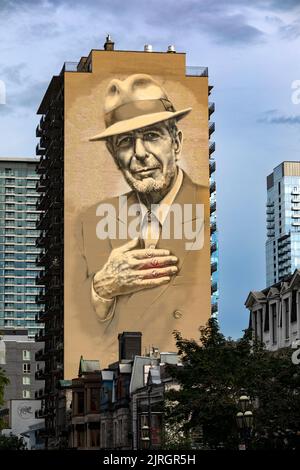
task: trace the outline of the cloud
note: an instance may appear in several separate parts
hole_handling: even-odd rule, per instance
[[[85,18],[90,15],[90,26],[107,18],[111,21],[103,21],[106,28],[122,30],[124,34],[134,28],[135,36],[152,33],[154,42],[156,31],[161,30],[162,33],[172,30],[188,36],[191,32],[208,35],[214,43],[244,45],[263,40],[264,33],[254,25],[248,22],[245,8],[247,4],[241,0],[210,0],[187,0],[183,2],[152,0],[145,2],[145,8],[141,8],[141,0],[132,0],[126,4],[125,9],[123,0],[114,0],[110,2],[95,0],[86,0],[83,5],[82,0],[43,0],[39,2],[32,0],[5,0],[1,4],[1,8],[9,13],[19,13],[24,14],[32,10],[30,21],[22,23],[25,34],[33,37],[40,34],[42,41],[46,36],[53,37],[60,34],[63,24],[68,25],[67,9],[72,14],[76,10],[82,11],[82,24],[87,24]],[[78,32],[83,33],[81,25],[74,25]],[[48,20],[41,21],[40,16],[41,11]],[[40,4],[37,11],[36,3]]]
[[[280,27],[279,31],[281,35],[284,39],[293,40],[298,39],[300,36],[300,20],[298,20]]]
[[[26,75],[25,71],[26,71],[27,64],[23,62],[15,65],[6,66],[0,69],[0,74],[1,78],[8,84],[11,83],[18,85],[20,85],[26,81]]]
[[[258,123],[274,124],[285,125],[289,125],[296,126],[300,124],[300,115],[286,115],[280,114],[278,110],[272,109],[274,110],[269,110],[264,112],[257,120]]]

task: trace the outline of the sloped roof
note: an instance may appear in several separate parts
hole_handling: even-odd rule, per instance
[[[83,374],[89,373],[100,372],[101,371],[100,366],[100,364],[98,360],[84,360],[82,355],[80,359],[79,370],[79,374],[78,372],[79,377]]]

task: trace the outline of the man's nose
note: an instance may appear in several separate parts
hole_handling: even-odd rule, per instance
[[[135,140],[135,154],[136,158],[141,159],[145,158],[147,153],[144,144],[143,139],[139,137],[138,136]]]

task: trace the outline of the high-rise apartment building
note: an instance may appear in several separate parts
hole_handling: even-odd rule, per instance
[[[266,253],[266,281],[268,287],[284,279],[284,277],[294,272],[300,265],[300,162],[294,161],[285,161],[276,167],[271,174],[267,176],[267,199],[266,210],[267,230]]]
[[[28,337],[33,339],[35,335],[43,326],[36,323],[36,316],[40,308],[37,302],[42,301],[43,287],[40,282],[35,283],[38,278],[41,268],[36,266],[36,260],[39,250],[35,245],[40,232],[36,229],[36,222],[39,212],[36,206],[37,198],[36,186],[38,178],[35,172],[38,158],[20,158],[0,157],[0,164],[0,332],[5,333],[6,329],[13,330],[28,330]]]
[[[60,75],[53,77],[38,109],[41,118],[35,134],[40,138],[36,153],[41,157],[36,170],[40,178],[37,188],[40,195],[39,207],[42,211],[36,227],[42,232],[36,243],[41,249],[37,264],[45,269],[41,274],[41,283],[45,284],[45,307],[40,311],[39,321],[45,324],[45,329],[35,338],[46,343],[39,353],[40,360],[45,360],[45,370],[40,372],[40,378],[45,380],[45,392],[43,397],[43,408],[48,438],[57,436],[58,418],[55,414],[58,382],[63,379],[68,380],[74,376],[80,355],[97,357],[94,352],[101,349],[101,335],[98,331],[99,323],[93,325],[95,313],[91,311],[90,286],[80,285],[75,277],[80,271],[76,260],[78,245],[74,235],[79,211],[88,206],[93,199],[97,201],[103,191],[113,190],[117,195],[124,190],[118,170],[112,167],[114,161],[107,159],[105,147],[91,147],[89,140],[102,118],[103,94],[110,80],[116,78],[121,80],[130,75],[139,73],[152,75],[163,83],[168,82],[178,106],[191,105],[193,109],[190,128],[183,129],[188,137],[185,144],[191,162],[190,175],[205,187],[205,192],[210,209],[207,213],[204,244],[203,276],[199,276],[198,292],[202,291],[203,306],[198,306],[195,315],[199,324],[205,324],[211,313],[216,314],[218,310],[218,287],[217,283],[218,255],[216,215],[214,143],[208,140],[214,131],[214,123],[208,122],[214,110],[214,104],[208,101],[212,87],[208,83],[208,71],[206,67],[188,67],[185,63],[185,54],[175,52],[174,48],[169,48],[168,52],[153,52],[149,46],[143,51],[115,51],[113,42],[108,37],[103,50],[92,50],[87,57],[83,57],[76,63],[65,62]],[[172,321],[184,321],[182,309],[170,311]],[[89,303],[82,303],[87,290],[89,294]],[[147,335],[153,327],[150,321]]]

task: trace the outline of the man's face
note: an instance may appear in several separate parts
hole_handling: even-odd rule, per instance
[[[171,135],[169,129],[164,122],[154,125],[119,135],[113,137],[112,145],[109,148],[129,185],[135,190],[142,193],[150,193],[154,191],[163,191],[168,189],[172,182],[176,174],[177,169],[176,162],[176,157],[180,154],[182,134],[179,130],[175,136]]]

